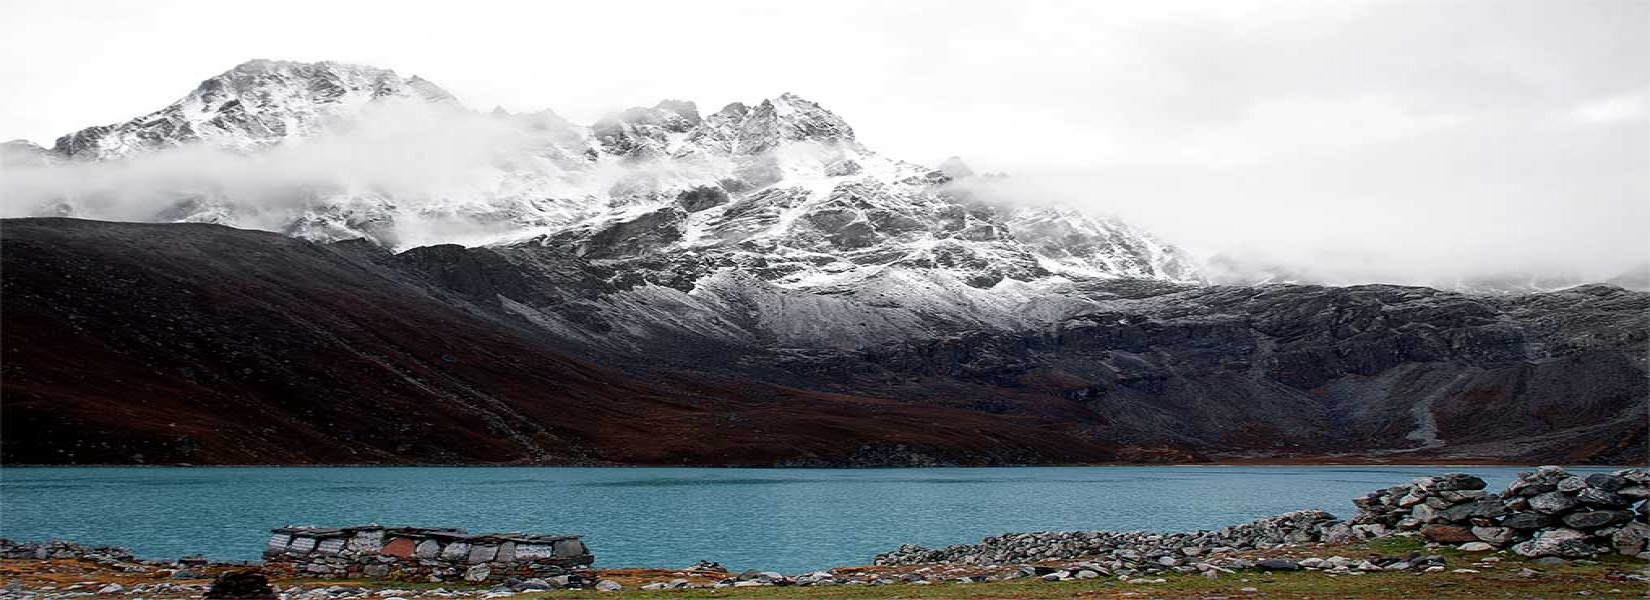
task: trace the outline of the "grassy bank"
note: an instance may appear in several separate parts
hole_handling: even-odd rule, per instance
[[[1642,571],[1645,565],[1627,560],[1605,560],[1598,563],[1539,568],[1543,572],[1531,578],[1518,574],[1523,564],[1509,562],[1496,569],[1469,573],[1446,572],[1421,575],[1409,572],[1390,572],[1335,576],[1319,572],[1243,573],[1211,580],[1197,575],[1165,575],[1163,583],[1125,583],[1112,579],[1047,582],[1030,579],[988,583],[835,587],[779,587],[628,591],[617,594],[623,598],[696,599],[714,598],[811,599],[906,599],[929,598],[994,599],[1094,598],[1210,599],[1277,598],[1463,599],[1474,598],[1578,598],[1643,599],[1650,596],[1646,583],[1623,579],[1621,571]],[[522,595],[516,598],[559,598],[612,597],[616,594],[583,590]]]
[[[1335,574],[1317,571],[1281,572],[1238,572],[1212,580],[1193,573],[1145,576],[1151,583],[1128,583],[1115,578],[1046,582],[1031,578],[989,582],[806,587],[793,586],[640,591],[642,585],[683,576],[679,572],[657,569],[616,569],[599,571],[600,578],[623,583],[623,591],[569,590],[516,594],[511,599],[613,598],[628,599],[914,599],[933,598],[980,599],[1107,598],[1148,600],[1285,598],[1295,599],[1367,598],[1376,599],[1579,598],[1641,599],[1650,597],[1650,584],[1631,578],[1650,576],[1650,564],[1625,556],[1606,556],[1594,561],[1566,561],[1561,564],[1543,564],[1505,553],[1465,553],[1446,546],[1425,547],[1418,538],[1387,538],[1361,544],[1334,546],[1309,546],[1269,551],[1268,555],[1365,557],[1371,555],[1396,555],[1415,550],[1444,555],[1449,565],[1443,572],[1423,573],[1412,571]],[[57,597],[75,582],[116,583],[129,586],[156,581],[155,575],[126,573],[87,561],[69,560],[0,560],[0,586],[17,585],[25,589],[54,588],[44,596]],[[272,582],[282,588],[347,586],[365,588],[355,593],[381,599],[387,590],[403,590],[398,594],[414,599],[438,587],[478,594],[487,588],[464,585],[402,582],[289,579]],[[889,568],[868,567],[849,570],[893,573],[922,567]],[[701,573],[688,577],[696,583],[710,583],[714,578]]]

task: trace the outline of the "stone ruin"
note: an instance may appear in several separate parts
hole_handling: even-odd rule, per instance
[[[1505,549],[1524,557],[1588,558],[1613,553],[1650,560],[1650,468],[1633,468],[1578,477],[1558,466],[1546,466],[1523,473],[1501,494],[1488,492],[1485,480],[1461,472],[1413,479],[1410,483],[1377,490],[1354,499],[1359,513],[1345,522],[1322,510],[1298,511],[1213,531],[1169,533],[1099,531],[1012,533],[989,537],[980,543],[931,548],[908,544],[874,558],[878,566],[936,563],[993,565],[1100,557],[1112,561],[1111,568],[1175,568],[1198,557],[1232,550],[1263,549],[1285,544],[1320,543],[1341,544],[1394,536],[1419,536],[1431,542],[1456,545],[1463,551],[1484,552]]]
[[[593,563],[594,558],[578,535],[544,535],[513,533],[469,534],[459,529],[402,528],[371,525],[341,528],[287,527],[274,529],[264,554],[264,568],[274,574],[297,577],[382,579],[437,582],[448,581],[497,582],[509,579],[549,578],[571,575]]]
[[[1353,500],[1361,511],[1350,521],[1352,530],[1360,537],[1379,537],[1394,532],[1416,532],[1432,542],[1454,544],[1467,551],[1509,550],[1526,557],[1584,558],[1611,552],[1650,560],[1650,470],[1639,467],[1578,477],[1557,466],[1546,466],[1522,473],[1503,493],[1489,493],[1482,479],[1463,473],[1417,478],[1408,484],[1375,491]]]

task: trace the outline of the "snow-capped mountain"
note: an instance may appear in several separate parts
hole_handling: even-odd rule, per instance
[[[935,169],[883,156],[861,145],[849,123],[814,102],[789,94],[701,115],[694,103],[671,100],[619,112],[585,127],[550,113],[471,112],[433,83],[370,66],[256,60],[207,80],[179,101],[126,123],[89,128],[63,136],[31,165],[42,171],[124,165],[135,171],[174,152],[212,149],[276,182],[249,193],[230,176],[171,177],[137,203],[120,201],[133,184],[102,189],[53,188],[49,177],[36,178],[31,214],[152,221],[195,221],[274,230],[320,242],[365,237],[395,249],[453,241],[467,245],[535,246],[594,261],[660,261],[704,275],[730,269],[782,287],[811,289],[854,284],[890,270],[919,271],[985,290],[1009,280],[1025,283],[1125,277],[1196,283],[1202,278],[1180,251],[1118,221],[1060,207],[981,200],[966,184],[974,175],[959,159]],[[339,165],[387,154],[388,168],[338,169],[340,173],[305,171],[284,182],[278,176],[310,155],[336,157]],[[447,154],[455,159],[424,167],[427,156]],[[434,173],[409,185],[400,179]]]
[[[462,460],[650,464],[1011,464],[1233,456],[1372,452],[1421,458],[1624,461],[1643,437],[1646,294],[1593,285],[1548,294],[1468,295],[1406,286],[1208,285],[1178,250],[1125,223],[1017,195],[1010,176],[977,173],[958,158],[931,168],[875,153],[838,114],[790,93],[705,114],[693,103],[671,99],[578,125],[556,114],[471,111],[430,83],[366,66],[253,61],[207,81],[175,104],[132,121],[74,132],[47,149],[25,141],[0,143],[0,199],[7,214],[92,218],[7,220],[4,241],[7,348],[44,349],[9,358],[5,392],[43,409],[18,420],[20,462],[120,462],[135,454],[175,462]],[[224,425],[202,442],[164,430],[176,414]],[[94,437],[100,453],[65,456],[43,452]],[[1486,406],[1513,418],[1482,426]],[[406,431],[435,441],[408,445]]]
[[[450,101],[453,97],[434,85],[417,77],[403,78],[386,69],[329,62],[307,63],[253,60],[207,80],[183,98],[162,109],[121,124],[92,127],[60,137],[52,149],[59,155],[72,158],[112,159],[195,143],[245,151],[311,135],[366,108],[371,102],[387,98],[417,98],[433,102]]]

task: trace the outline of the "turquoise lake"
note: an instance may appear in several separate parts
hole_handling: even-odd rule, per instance
[[[874,554],[908,543],[935,545],[976,542],[984,536],[1007,532],[1098,529],[1171,531],[1211,529],[1298,509],[1324,509],[1344,518],[1353,514],[1352,496],[1424,475],[1460,470],[1484,477],[1495,491],[1510,483],[1520,469],[1512,467],[1052,467],[903,469],[457,468],[0,468],[0,536],[16,540],[62,539],[128,547],[146,558],[172,558],[197,552],[221,560],[257,560],[271,528],[290,524],[332,526],[366,524],[465,528],[473,532],[583,533],[600,567],[644,566],[681,568],[700,560],[718,561],[734,569],[759,568],[790,572],[869,563]],[[1575,468],[1579,474],[1613,469]]]

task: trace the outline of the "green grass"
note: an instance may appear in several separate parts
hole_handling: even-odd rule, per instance
[[[1355,545],[1346,547],[1350,550],[1362,548],[1371,553],[1377,553],[1388,556],[1403,555],[1416,550],[1424,555],[1438,554],[1450,559],[1468,555],[1450,546],[1443,546],[1430,550],[1426,546],[1425,541],[1419,537],[1395,537],[1379,538]],[[1352,556],[1341,554],[1350,558]]]
[[[1370,554],[1402,555],[1412,551],[1445,556],[1449,569],[1480,569],[1479,573],[1451,573],[1384,572],[1336,576],[1314,571],[1269,573],[1243,572],[1211,580],[1196,574],[1149,576],[1166,582],[1133,584],[1107,579],[1048,582],[1031,579],[969,584],[939,583],[928,585],[896,584],[884,586],[768,587],[642,591],[631,587],[618,594],[591,590],[567,590],[517,595],[513,598],[553,600],[568,598],[703,599],[981,599],[1104,598],[1175,600],[1224,596],[1233,600],[1258,598],[1319,599],[1344,598],[1453,600],[1487,598],[1577,598],[1577,592],[1586,592],[1589,599],[1642,599],[1650,597],[1650,585],[1621,578],[1624,573],[1650,574],[1650,565],[1629,557],[1609,556],[1595,562],[1542,568],[1511,554],[1498,554],[1503,560],[1493,570],[1472,566],[1492,553],[1466,553],[1447,546],[1429,549],[1418,537],[1395,537],[1335,548],[1302,549],[1301,554],[1320,556],[1340,555],[1359,560]],[[473,587],[448,583],[317,580],[281,580],[280,585],[359,585],[367,587],[413,589]],[[1519,570],[1528,567],[1544,572],[1537,578],[1519,577]]]
[[[1575,592],[1590,591],[1590,598],[1643,599],[1646,592],[1641,583],[1609,580],[1600,568],[1575,567],[1550,572],[1538,579],[1519,579],[1514,569],[1507,572],[1471,574],[1439,573],[1435,574],[1387,573],[1333,577],[1317,572],[1235,575],[1212,581],[1196,575],[1165,576],[1165,584],[1131,584],[1108,580],[1049,582],[1019,580],[997,583],[869,586],[859,587],[771,587],[704,590],[627,591],[622,598],[694,599],[715,598],[913,599],[920,598],[1003,599],[1071,598],[1202,598],[1219,595],[1234,598],[1347,598],[1404,599],[1572,597]],[[615,596],[610,593],[582,590],[526,595],[517,597],[550,599]]]
[[[488,589],[493,586],[476,585],[465,582],[449,582],[433,583],[425,581],[397,580],[359,579],[290,578],[276,580],[275,583],[284,588],[293,586],[312,587],[345,586],[380,589],[427,590],[441,589],[460,590]]]

